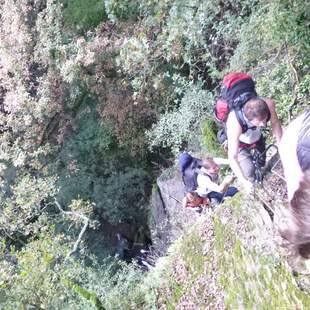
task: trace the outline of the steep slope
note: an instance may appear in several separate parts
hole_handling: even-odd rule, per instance
[[[214,211],[206,210],[201,216],[193,215],[192,211],[181,210],[175,199],[172,208],[167,201],[173,196],[169,190],[169,184],[177,184],[178,177],[170,173],[170,177],[166,175],[166,181],[161,180],[162,197],[166,204],[166,210],[174,220],[170,222],[170,230],[171,236],[179,234],[179,238],[169,247],[167,256],[160,258],[155,268],[150,271],[145,281],[152,284],[152,288],[157,291],[157,308],[162,309],[287,309],[306,309],[310,301],[310,297],[303,290],[307,289],[307,277],[300,274],[293,276],[293,272],[287,261],[287,252],[279,243],[279,238],[269,215],[261,203],[251,197],[238,194],[221,205],[216,207]],[[181,233],[180,225],[173,225],[185,219],[185,224]],[[176,183],[172,182],[175,178]],[[179,209],[179,218],[177,213]]]

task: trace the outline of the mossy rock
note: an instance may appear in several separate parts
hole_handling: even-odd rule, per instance
[[[306,309],[310,303],[310,296],[300,289],[290,267],[272,237],[274,233],[273,224],[268,214],[259,202],[246,199],[240,193],[215,209],[212,213],[208,211],[199,218],[196,224],[175,242],[170,249],[169,260],[171,264],[165,275],[166,283],[158,286],[158,307],[163,306],[169,309],[181,308],[214,309]]]

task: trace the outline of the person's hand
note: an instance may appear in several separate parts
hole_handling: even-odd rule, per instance
[[[224,179],[224,182],[227,184],[231,184],[235,178],[235,177],[231,175],[227,175]]]
[[[247,194],[251,193],[251,192],[253,188],[253,183],[248,180],[244,179],[246,180],[242,181],[242,184]]]

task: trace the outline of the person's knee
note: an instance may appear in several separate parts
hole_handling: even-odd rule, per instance
[[[226,195],[224,196],[228,196],[231,197],[235,195],[238,191],[239,190],[235,187],[229,187],[226,192]]]
[[[238,155],[238,162],[242,172],[244,176],[248,179],[254,179],[255,168],[254,167],[252,155],[248,149],[241,149]]]

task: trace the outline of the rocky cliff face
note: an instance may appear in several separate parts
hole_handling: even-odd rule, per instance
[[[308,293],[309,281],[308,277],[302,274],[305,269],[299,269],[297,277],[289,262],[288,252],[282,245],[273,221],[261,202],[251,196],[244,196],[239,193],[235,197],[216,207],[213,211],[207,210],[200,215],[191,211],[181,209],[180,202],[183,196],[183,186],[179,175],[174,170],[170,170],[159,178],[157,183],[158,189],[154,201],[154,217],[156,225],[160,228],[157,236],[164,246],[169,246],[165,260],[164,275],[165,281],[161,281],[158,290],[158,309],[165,309],[272,309],[307,309],[310,302]],[[158,269],[163,268],[160,263],[150,274],[159,273]]]
[[[157,179],[156,190],[154,190],[152,200],[152,209],[154,226],[153,229],[153,239],[156,248],[159,248],[160,253],[164,253],[168,246],[191,226],[195,223],[198,216],[199,216],[196,212],[188,210],[184,210],[181,205],[181,201],[185,194],[184,187],[180,174],[175,168],[172,168],[167,170]]]

